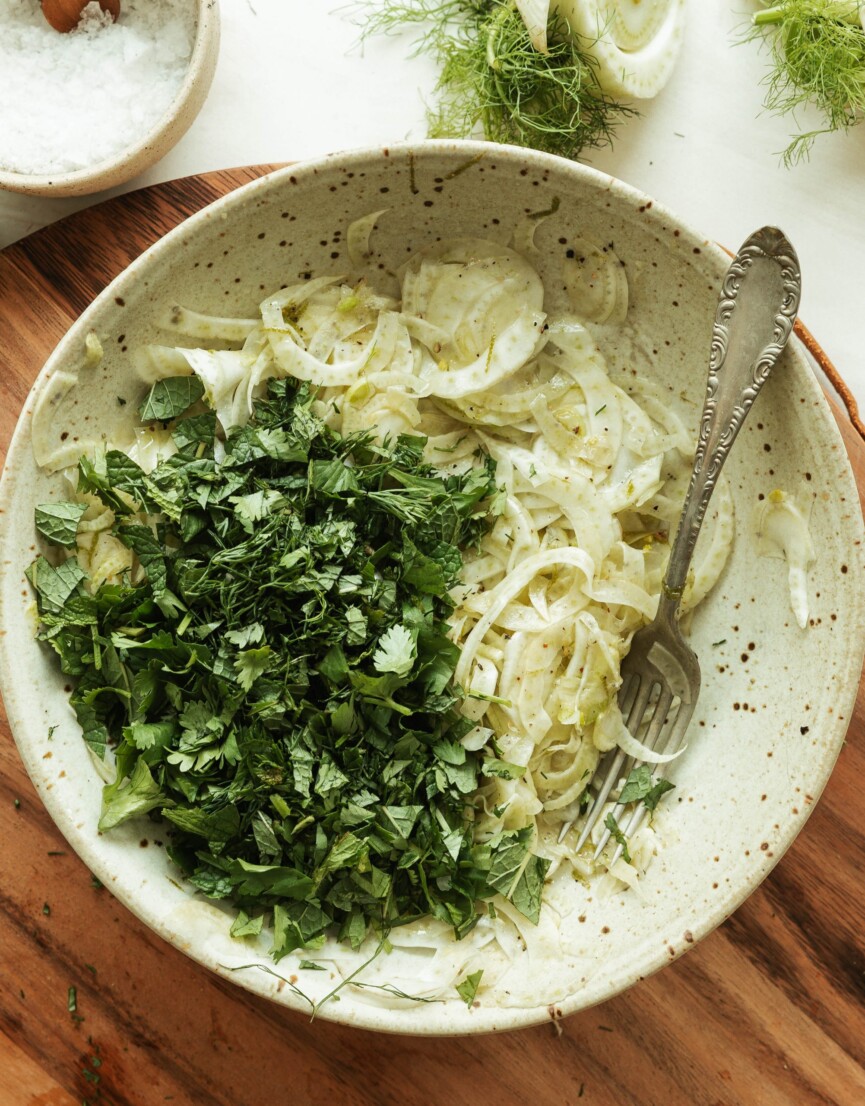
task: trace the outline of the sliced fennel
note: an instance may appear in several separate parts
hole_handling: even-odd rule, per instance
[[[573,32],[592,44],[589,50],[597,61],[599,83],[610,95],[647,99],[656,96],[669,80],[682,44],[685,14],[685,0],[556,0],[557,10],[568,22]]]
[[[801,505],[794,496],[776,488],[768,495],[761,508],[757,524],[758,538],[758,554],[783,558],[787,564],[791,607],[801,630],[807,626],[809,614],[807,571],[816,558],[808,526],[810,503],[805,506]]]

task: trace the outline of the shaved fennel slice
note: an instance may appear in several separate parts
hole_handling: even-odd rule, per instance
[[[368,214],[354,221],[349,225],[346,236],[346,243],[349,260],[354,267],[359,268],[371,257],[370,244],[371,235],[379,218],[390,209],[386,208]]]
[[[610,249],[603,249],[585,240],[577,239],[574,244],[574,256],[565,258],[562,264],[563,279],[573,310],[582,319],[598,323],[623,323],[627,315],[629,292],[625,270],[616,255]]]
[[[281,310],[290,307],[295,309],[303,306],[313,297],[323,290],[342,282],[344,278],[341,274],[310,279],[281,289],[276,293],[266,298],[260,305],[260,310],[263,318],[268,308],[277,308]]]
[[[542,330],[546,315],[524,308],[519,311],[515,320],[499,335],[492,335],[487,349],[470,364],[457,368],[440,368],[429,358],[421,375],[431,395],[449,399],[459,399],[501,382],[516,374],[533,356],[543,338]]]
[[[484,292],[498,291],[499,311],[490,313],[488,335],[478,338],[484,346],[494,330],[500,329],[516,308],[523,307],[539,313],[543,310],[544,289],[539,275],[528,261],[510,248],[484,239],[461,238],[436,243],[411,258],[402,275],[403,312],[418,316],[444,329],[452,336],[456,334],[462,321]]]
[[[617,702],[614,698],[596,724],[605,735],[613,739],[613,743],[629,756],[643,762],[655,764],[665,764],[679,758],[688,746],[684,745],[674,753],[665,754],[657,752],[639,741],[628,729],[624,722]],[[648,709],[652,709],[651,703]]]
[[[535,212],[528,212],[518,219],[513,231],[513,244],[518,253],[534,257],[540,257],[541,253],[534,241],[536,231],[542,222],[553,215],[558,211],[561,202],[559,196],[554,196],[549,209]]]
[[[42,388],[34,406],[31,425],[34,457],[38,466],[45,467],[56,448],[53,440],[55,436],[59,436],[56,419],[57,410],[78,382],[78,372],[56,371],[48,380]]]
[[[361,406],[344,405],[343,410],[342,432],[347,434],[362,430],[375,430],[381,438],[389,437],[396,438],[400,435],[412,433],[420,423],[421,417],[415,399],[396,388],[390,388],[373,396]]]
[[[136,374],[143,383],[152,384],[160,380],[175,376],[192,375],[192,370],[182,349],[156,344],[151,344],[138,349],[133,356],[133,367]]]
[[[223,429],[227,431],[236,423],[234,417],[234,396],[254,365],[254,358],[240,351],[227,350],[219,351],[210,351],[199,349],[183,349],[179,351],[194,374],[198,376],[204,386],[206,400],[213,409]]]
[[[260,325],[260,319],[243,319],[206,315],[178,305],[172,307],[160,320],[159,325],[164,329],[174,331],[193,338],[243,342],[253,330]]]
[[[363,375],[383,371],[389,368],[396,348],[400,330],[404,330],[395,312],[384,311],[380,314],[374,330],[358,356],[345,360],[326,363],[310,355],[299,342],[296,332],[278,333],[268,330],[268,337],[276,362],[285,373],[301,380],[308,380],[325,387],[353,385]]]
[[[637,508],[650,499],[661,488],[663,454],[643,460],[634,457],[627,448],[623,448],[619,453],[607,480],[599,488],[611,511],[616,514],[631,508]]]
[[[157,426],[136,427],[134,431],[134,442],[124,450],[131,459],[135,461],[145,473],[150,473],[162,462],[177,452],[178,448],[169,429]],[[79,532],[84,528],[79,522]]]
[[[649,99],[657,95],[668,81],[679,53],[684,33],[685,0],[557,0],[556,7],[569,24],[572,32],[582,37],[598,63],[598,81],[609,95]]]
[[[800,628],[804,629],[808,625],[809,611],[807,580],[807,570],[816,557],[808,526],[809,509],[800,507],[795,497],[777,488],[772,491],[762,505],[757,525],[758,555],[784,557],[788,566],[788,582],[792,609]]]
[[[516,598],[538,572],[559,566],[573,566],[582,573],[588,587],[594,575],[595,567],[586,553],[578,548],[548,549],[528,558],[494,590],[489,608],[472,630],[462,647],[462,651],[455,673],[455,681],[464,686],[472,661],[484,636],[507,605]]]
[[[515,0],[516,7],[525,25],[534,48],[541,53],[548,53],[547,28],[551,4],[551,0]]]

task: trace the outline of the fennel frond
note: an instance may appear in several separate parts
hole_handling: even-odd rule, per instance
[[[782,0],[773,6],[755,14],[747,40],[766,39],[771,55],[771,68],[764,81],[766,86],[765,107],[776,114],[794,113],[802,104],[812,104],[822,113],[826,126],[796,134],[782,155],[787,166],[808,157],[817,135],[837,130],[847,130],[865,118],[865,33],[857,0]]]
[[[533,46],[525,24],[512,0],[369,0],[352,6],[356,14],[363,14],[362,38],[375,33],[395,33],[407,25],[416,25],[421,33],[414,46],[415,54],[430,53],[441,66],[436,103],[428,108],[429,133],[433,137],[468,137],[480,130],[489,140],[531,147],[574,159],[585,148],[609,145],[617,122],[637,112],[604,92],[597,79],[597,62],[589,50],[591,44],[580,39],[558,13],[552,13],[548,23],[548,51],[542,54]]]

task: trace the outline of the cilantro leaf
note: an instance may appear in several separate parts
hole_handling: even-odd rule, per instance
[[[165,803],[166,799],[159,786],[153,778],[145,759],[138,759],[130,777],[118,778],[114,784],[106,785],[103,790],[102,809],[98,825],[100,831],[109,830],[131,818],[148,812]]]
[[[237,678],[244,691],[250,691],[254,683],[267,669],[272,653],[272,649],[266,645],[259,648],[246,649],[238,653],[234,663],[237,670]]]
[[[230,928],[230,935],[235,938],[250,937],[258,936],[262,931],[264,920],[263,914],[251,917],[243,910],[239,910],[237,916],[232,924]]]
[[[380,673],[392,673],[398,676],[406,676],[413,667],[417,653],[415,641],[411,633],[404,625],[396,624],[388,629],[379,640],[378,647],[373,657],[374,666]]]

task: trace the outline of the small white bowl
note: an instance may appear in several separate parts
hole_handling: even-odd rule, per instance
[[[179,90],[173,101],[151,130],[113,157],[105,159],[83,169],[67,172],[39,174],[26,174],[0,169],[0,189],[33,195],[58,197],[88,195],[122,184],[141,173],[167,154],[186,132],[200,111],[212,83],[219,51],[220,29],[219,9],[216,0],[188,0],[197,8],[197,20],[192,54],[186,74]]]

